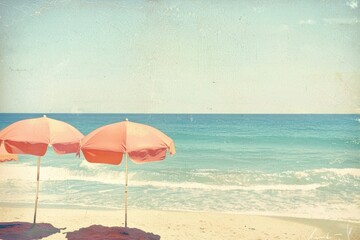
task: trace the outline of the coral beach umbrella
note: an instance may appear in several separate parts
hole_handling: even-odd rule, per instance
[[[128,157],[136,163],[141,163],[157,161],[165,159],[167,151],[172,155],[176,153],[174,143],[172,139],[157,129],[147,125],[131,122],[127,120],[101,127],[93,131],[83,138],[81,142],[81,150],[83,153],[86,160],[92,163],[100,163],[117,165],[121,163],[124,153],[126,157],[125,197],[125,227],[127,227],[127,198],[128,176]]]
[[[44,115],[44,117],[21,120],[10,125],[0,131],[0,145],[4,145],[7,152],[13,154],[28,154],[38,156],[37,167],[37,185],[35,203],[35,208],[33,224],[36,224],[36,217],[38,201],[39,182],[40,170],[40,157],[45,155],[48,147],[50,145],[57,154],[79,153],[80,149],[80,141],[83,137],[83,134],[74,127],[64,122],[49,118]]]
[[[18,156],[15,154],[11,154],[6,151],[4,144],[3,144],[1,145],[0,146],[0,162],[4,162],[9,161],[18,160]]]

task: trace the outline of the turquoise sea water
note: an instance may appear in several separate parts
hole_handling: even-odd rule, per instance
[[[127,118],[131,121],[150,125],[161,130],[173,139],[178,153],[161,162],[142,164],[129,163],[129,207],[141,209],[199,211],[214,211],[334,219],[353,220],[360,221],[360,115],[252,115],[128,114],[48,114],[49,117],[67,122],[79,129],[84,135],[101,126],[123,120]],[[82,156],[78,158],[74,155],[57,155],[49,148],[47,153],[41,160],[39,207],[59,207],[124,209],[124,164],[115,166],[88,163]],[[36,156],[20,155],[18,162],[0,163],[0,206],[33,206],[36,186]],[[23,119],[43,116],[40,114],[0,114],[0,129],[14,122]]]

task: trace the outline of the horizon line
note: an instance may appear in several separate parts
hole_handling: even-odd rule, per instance
[[[76,114],[74,115],[83,114],[105,114],[103,115],[110,114],[126,114],[137,115],[141,114],[148,115],[152,114],[157,115],[188,115],[192,114],[197,115],[360,115],[360,113],[305,113],[307,112],[301,113],[225,113],[227,112],[221,113],[199,113],[195,112],[183,113],[164,113],[156,112],[152,113],[130,112],[80,112],[76,113],[68,112],[0,112],[0,114],[38,114],[42,115],[47,114]]]

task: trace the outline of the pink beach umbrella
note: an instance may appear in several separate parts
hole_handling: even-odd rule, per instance
[[[14,154],[28,154],[38,156],[37,167],[37,184],[35,204],[35,208],[33,224],[36,224],[36,217],[38,201],[39,182],[40,170],[40,157],[45,155],[48,146],[52,146],[53,150],[58,154],[77,153],[80,151],[80,141],[83,137],[82,133],[72,126],[64,122],[49,118],[45,117],[22,120],[12,124],[0,131],[0,145],[4,145],[7,152]]]
[[[159,161],[165,159],[167,151],[172,155],[176,153],[173,140],[157,129],[147,125],[131,122],[126,119],[126,121],[116,123],[104,126],[97,129],[85,136],[81,142],[81,149],[86,160],[92,163],[100,163],[117,165],[121,163],[124,153],[126,157],[125,169],[126,167],[125,188],[125,227],[127,227],[127,206],[128,170],[128,157],[136,163],[141,163]]]

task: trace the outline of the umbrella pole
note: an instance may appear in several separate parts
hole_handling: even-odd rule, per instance
[[[33,225],[37,224],[36,223],[36,216],[37,212],[38,200],[39,184],[40,168],[40,156],[38,157],[37,166],[37,187],[36,191],[35,206],[35,210],[34,214]]]
[[[128,156],[126,152],[126,169],[125,184],[125,228],[127,228],[127,210],[128,202],[127,198],[128,190]]]

